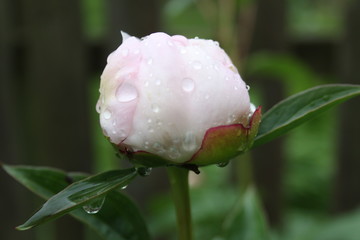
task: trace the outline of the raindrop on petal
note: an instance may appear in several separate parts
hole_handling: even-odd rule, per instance
[[[101,111],[101,105],[100,100],[99,100],[96,105],[96,110],[99,114]]]
[[[103,113],[104,120],[105,119],[107,120],[111,118],[112,114],[109,110],[105,110]]]
[[[250,86],[248,85],[246,85],[246,90],[249,91],[250,90]]]
[[[83,210],[87,213],[90,214],[94,214],[98,213],[101,209],[104,203],[105,199],[105,197],[101,197],[93,200],[89,203],[83,206]]]
[[[197,70],[200,70],[202,68],[202,64],[198,61],[194,61],[193,64],[193,68]]]
[[[176,159],[180,157],[180,153],[176,147],[170,147],[168,154],[168,156],[172,159]]]
[[[137,98],[138,97],[138,93],[136,88],[132,85],[127,83],[124,83],[118,87],[115,94],[118,101],[123,102],[129,102]]]
[[[196,146],[197,147],[195,135],[190,131],[185,134],[185,137],[182,143],[182,146],[184,150],[189,152],[195,150]]]
[[[195,84],[193,80],[194,79],[188,78],[184,78],[182,82],[182,89],[186,92],[190,92],[194,90]]]
[[[151,65],[153,63],[153,59],[151,58],[150,57],[147,61],[147,64]]]
[[[154,113],[158,113],[160,110],[159,106],[155,104],[153,104],[152,103],[151,108]]]

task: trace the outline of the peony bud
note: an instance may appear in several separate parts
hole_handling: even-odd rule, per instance
[[[255,111],[251,109],[247,86],[241,78],[227,54],[220,48],[218,43],[211,40],[196,39],[188,39],[180,35],[170,36],[164,33],[154,33],[142,39],[128,36],[123,38],[123,42],[118,49],[109,55],[107,65],[101,77],[100,96],[97,107],[103,132],[116,147],[133,162],[151,167],[168,164],[194,164],[199,166],[228,161],[250,147],[256,134],[260,120],[260,109]]]

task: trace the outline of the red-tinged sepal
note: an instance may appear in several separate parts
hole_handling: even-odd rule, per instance
[[[236,124],[220,126],[209,129],[206,133],[203,140],[200,148],[186,164],[193,164],[199,166],[203,166],[213,164],[217,164],[227,162],[233,158],[248,150],[252,145],[258,131],[261,119],[261,107],[258,107],[253,114],[249,121],[248,126],[244,126],[241,124]]]

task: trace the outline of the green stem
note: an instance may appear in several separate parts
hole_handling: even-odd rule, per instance
[[[171,185],[173,200],[175,204],[177,219],[177,223],[179,240],[192,240],[192,232],[191,211],[189,193],[188,176],[189,170],[183,168],[173,167],[168,167],[168,173]]]

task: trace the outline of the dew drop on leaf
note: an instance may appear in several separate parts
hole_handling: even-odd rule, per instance
[[[83,210],[87,213],[90,214],[94,214],[98,213],[101,209],[105,201],[105,197],[101,197],[93,200],[89,203],[83,206]]]

